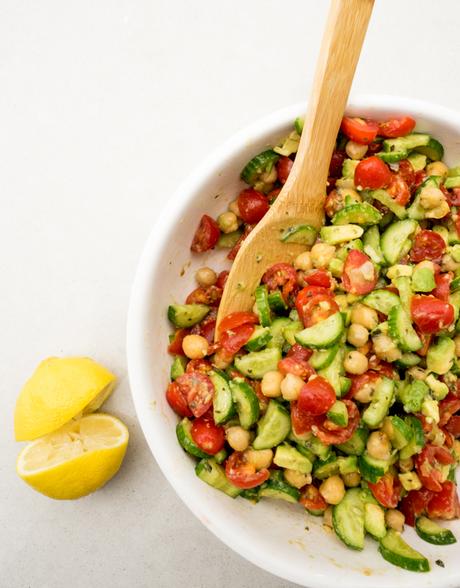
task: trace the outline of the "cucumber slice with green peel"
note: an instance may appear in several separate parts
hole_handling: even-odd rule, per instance
[[[297,117],[294,122],[294,127],[296,132],[300,135],[301,135],[303,130],[304,124],[304,119],[300,118],[302,117]]]
[[[450,285],[450,290],[452,293],[460,289],[460,276],[453,279]]]
[[[358,457],[358,463],[362,478],[367,481],[373,483],[377,483],[380,478],[387,472],[391,464],[390,461],[375,459],[365,452],[364,454]]]
[[[256,394],[251,386],[241,378],[237,378],[230,381],[229,384],[233,401],[235,404],[241,426],[245,429],[249,429],[258,421],[260,413],[259,401]]]
[[[321,228],[320,233],[321,239],[325,242],[331,245],[335,245],[356,239],[358,239],[362,236],[364,229],[357,225],[347,224],[345,225],[325,226]]]
[[[357,456],[362,455],[366,449],[366,445],[369,432],[366,428],[360,426],[355,431],[350,439],[344,443],[336,445],[337,449],[344,453],[348,455]]]
[[[286,444],[277,446],[273,462],[279,467],[294,470],[304,474],[310,474],[312,470],[312,462],[295,448],[286,443]]]
[[[256,352],[251,352],[246,355],[236,358],[234,363],[237,370],[238,370],[245,376],[255,379],[262,379],[265,373],[277,370],[278,363],[281,359],[281,350],[277,347],[272,347]]]
[[[445,181],[444,185],[446,189],[449,189],[456,188],[460,187],[460,176],[456,176],[458,177],[448,177]]]
[[[254,294],[257,312],[259,318],[260,324],[264,327],[270,326],[272,321],[270,308],[268,300],[268,293],[266,285],[259,285],[256,289]]]
[[[279,159],[279,155],[271,149],[269,149],[257,155],[248,162],[241,172],[241,179],[249,185],[254,186],[260,179],[263,174],[270,172]]]
[[[413,437],[407,445],[401,449],[400,454],[400,459],[407,459],[412,456],[420,452],[425,444],[425,438],[423,430],[421,423],[415,416],[410,415],[405,417],[405,421],[411,428],[413,433]]]
[[[399,151],[393,151],[389,152],[381,151],[376,154],[381,160],[388,164],[392,164],[397,163],[403,159],[407,159],[409,152],[407,149],[403,149]]]
[[[179,377],[185,373],[185,369],[187,364],[187,358],[180,356],[175,356],[172,364],[170,370],[170,377],[172,381],[176,380]]]
[[[343,383],[341,379],[344,373],[344,369],[343,365],[345,350],[344,346],[340,346],[333,360],[330,365],[323,369],[319,370],[318,375],[326,379],[331,385],[333,387],[337,397],[342,397],[342,389]]]
[[[420,356],[414,353],[408,352],[402,354],[401,358],[394,363],[399,367],[404,368],[408,368],[413,367],[419,364],[422,360]]]
[[[300,344],[306,347],[310,347],[316,349],[321,349],[331,347],[340,339],[344,332],[345,328],[344,319],[341,312],[337,312],[326,319],[318,323],[311,327],[305,329],[295,335],[295,340]]]
[[[366,254],[370,257],[373,262],[379,265],[384,264],[384,259],[383,254],[380,247],[380,233],[378,227],[374,225],[367,229],[363,236],[363,249]]]
[[[185,328],[190,327],[200,322],[210,311],[210,307],[203,304],[177,304],[168,306],[168,319],[176,326],[180,328]]]
[[[343,178],[348,179],[354,179],[354,176],[356,168],[359,163],[359,160],[345,159],[342,165],[342,174]]]
[[[234,499],[236,497],[243,491],[229,482],[222,467],[212,458],[210,459],[202,459],[195,468],[196,475],[203,481],[209,485],[223,492]]]
[[[297,451],[307,458],[313,465],[315,461],[317,456],[311,451],[304,446],[298,443],[296,443],[296,447]],[[290,439],[292,434],[292,429],[291,432],[289,436]]]
[[[259,497],[279,499],[295,504],[298,503],[300,496],[300,491],[289,484],[283,479],[281,472],[274,472],[271,476],[260,488],[259,493]],[[278,476],[273,475],[274,474],[281,474]]]
[[[290,318],[284,317],[278,317],[273,320],[270,329],[271,339],[267,346],[269,348],[277,348],[281,349],[284,345],[286,340],[284,334],[285,329],[293,324]]]
[[[346,427],[348,424],[348,411],[346,406],[344,402],[337,400],[332,406],[327,413],[327,418],[334,423],[340,427]]]
[[[378,189],[370,192],[370,196],[388,208],[397,218],[401,220],[407,218],[408,214],[406,208],[396,202],[389,194],[386,190],[382,189]]]
[[[450,337],[440,336],[434,345],[430,346],[426,357],[427,369],[431,372],[433,372],[439,375],[444,375],[451,369],[455,358],[455,342]]]
[[[291,422],[289,412],[278,402],[274,400],[270,400],[266,413],[259,421],[257,427],[257,435],[253,442],[253,449],[269,449],[278,445],[284,441],[289,434],[291,427]]]
[[[397,263],[401,257],[406,246],[406,241],[411,237],[418,227],[418,223],[415,220],[409,219],[394,222],[384,232],[381,239],[381,249],[388,264],[393,265]]]
[[[359,472],[358,461],[357,456],[350,455],[346,457],[342,456],[338,457],[339,465],[339,471],[341,475],[345,475],[351,473],[355,473]]]
[[[389,417],[391,424],[391,428],[390,440],[392,445],[395,449],[400,450],[408,444],[412,439],[414,434],[412,428],[402,419],[399,416],[396,415]]]
[[[362,550],[364,547],[365,530],[364,525],[364,505],[360,497],[360,490],[356,489],[349,489],[339,504],[333,507],[333,525],[335,532],[340,539],[349,547],[356,550]]]
[[[176,435],[180,445],[181,445],[186,452],[195,457],[202,458],[206,458],[210,456],[200,449],[195,443],[192,438],[191,434],[192,422],[188,418],[184,418],[177,424],[176,429]]]
[[[227,379],[223,376],[215,371],[211,371],[208,375],[215,389],[213,401],[213,414],[214,420],[217,425],[223,424],[232,418],[236,413],[231,390]]]
[[[376,428],[383,420],[387,414],[394,398],[394,385],[393,381],[383,376],[378,383],[373,393],[371,402],[362,414],[362,420],[369,428]]]
[[[243,232],[240,228],[234,231],[229,233],[221,233],[217,242],[217,248],[226,249],[232,249],[236,244],[240,238]]]
[[[447,545],[456,543],[456,539],[453,533],[448,529],[442,527],[437,523],[424,516],[420,516],[416,521],[415,528],[418,535],[424,540],[435,545]]]
[[[260,486],[249,489],[243,490],[242,490],[239,496],[254,503],[255,503],[259,502],[260,498]]]
[[[268,344],[272,337],[269,327],[256,326],[254,331],[247,343],[245,344],[245,348],[249,351],[258,351],[264,348]]]
[[[395,293],[388,290],[381,289],[375,290],[363,298],[362,303],[377,311],[382,313],[388,315],[391,309],[396,306],[400,306],[400,301],[399,297]]]
[[[431,136],[427,134],[418,133],[414,133],[401,137],[395,138],[385,139],[382,144],[383,150],[386,152],[400,152],[406,150],[411,150],[416,149],[423,146],[427,146],[431,140]]]
[[[340,462],[336,455],[332,454],[324,461],[317,460],[314,465],[313,475],[315,479],[323,480],[335,475],[339,474],[340,470]]]
[[[426,211],[421,205],[421,194],[424,188],[429,187],[435,187],[439,188],[442,181],[442,177],[438,176],[430,176],[424,180],[424,181],[417,190],[415,194],[415,198],[410,206],[407,210],[410,219],[421,220],[425,219]]]
[[[300,136],[295,130],[289,134],[286,138],[275,147],[274,146],[274,151],[279,154],[283,156],[287,157],[292,154],[297,152],[299,146],[300,140]]]
[[[277,290],[268,294],[268,302],[270,307],[275,314],[285,314],[289,310],[289,306],[286,303],[280,291]]]
[[[224,449],[223,449],[213,456],[216,462],[216,463],[221,464],[227,459],[228,455],[227,451]]]
[[[335,345],[327,349],[321,349],[314,351],[309,361],[310,365],[316,370],[326,369],[333,361],[336,355],[339,350],[339,345]]]
[[[394,284],[398,290],[402,306],[406,312],[409,317],[410,315],[411,302],[413,294],[411,286],[411,278],[407,276],[399,276],[394,280]]]
[[[330,445],[323,444],[316,436],[311,436],[308,440],[304,441],[304,446],[309,450],[321,460],[323,461],[327,459],[330,455],[332,450]]]
[[[390,335],[402,351],[409,352],[417,351],[423,346],[422,342],[413,327],[410,318],[406,311],[400,304],[391,308],[388,315],[388,327]]]
[[[400,534],[391,528],[381,540],[379,546],[379,551],[385,560],[397,566],[410,571],[421,572],[426,572],[430,571],[430,566],[428,560],[421,554],[408,545],[402,538]]]
[[[288,344],[292,346],[296,343],[295,335],[303,330],[304,326],[300,321],[293,321],[288,325],[282,328],[282,335],[285,340]]]
[[[433,161],[439,161],[443,159],[444,153],[444,148],[442,144],[431,136],[429,142],[425,145],[415,147],[415,151],[422,154],[426,156]]]
[[[344,376],[340,376],[339,378],[340,386],[340,397],[344,397],[349,391],[351,387],[352,383],[352,379]]]
[[[331,221],[333,225],[346,225],[350,224],[367,225],[376,225],[382,220],[382,214],[374,207],[366,202],[360,202],[362,203],[353,204],[346,206],[337,212],[333,217]]]
[[[415,172],[423,170],[426,166],[427,162],[427,158],[426,155],[420,154],[422,153],[413,152],[408,156],[408,160],[411,164]]]
[[[281,242],[292,243],[296,243],[305,245],[310,248],[315,242],[317,237],[317,230],[313,226],[306,224],[300,224],[298,225],[294,225],[287,228],[282,231],[280,238]]]
[[[377,540],[381,539],[385,536],[387,531],[385,521],[385,510],[379,505],[368,502],[364,504],[364,524],[365,530]]]

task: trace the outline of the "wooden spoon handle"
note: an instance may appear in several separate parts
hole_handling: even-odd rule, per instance
[[[315,74],[312,93],[308,105],[303,133],[292,171],[282,192],[279,204],[281,207],[285,196],[289,199],[289,213],[305,211],[305,206],[321,209],[318,216],[322,219],[322,207],[325,200],[318,197],[323,194],[331,157],[338,132],[372,11],[374,0],[332,0]]]

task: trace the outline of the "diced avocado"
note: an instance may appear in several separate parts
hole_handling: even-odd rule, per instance
[[[346,427],[348,424],[348,412],[347,407],[343,401],[337,400],[332,406],[327,413],[327,418],[337,425],[341,427]]]
[[[335,214],[332,219],[332,224],[337,225],[357,224],[362,225],[375,225],[379,223],[382,218],[382,214],[374,207],[368,203],[364,202],[359,203],[346,206]]]
[[[235,367],[244,375],[254,379],[262,379],[265,373],[277,370],[278,363],[281,359],[281,352],[279,348],[275,347],[255,352],[251,352],[246,355],[235,358]]]
[[[419,364],[423,360],[420,356],[415,353],[407,352],[402,354],[401,358],[395,362],[399,367],[406,368],[413,367]]]
[[[429,390],[427,385],[422,380],[415,380],[410,384],[406,385],[398,389],[398,400],[403,403],[404,411],[410,413],[415,413],[421,410],[423,401]]]
[[[196,475],[203,481],[209,485],[223,492],[229,496],[234,498],[240,494],[242,490],[229,482],[225,474],[224,469],[212,458],[210,459],[202,459],[197,465],[195,469]]]
[[[254,331],[247,343],[245,344],[245,348],[249,351],[258,351],[264,348],[267,344],[272,338],[271,332],[269,327],[256,326]]]
[[[380,505],[371,503],[364,503],[364,526],[366,531],[376,539],[382,539],[387,532],[385,522],[385,511]]]
[[[363,422],[370,428],[376,428],[383,420],[385,416],[386,416],[394,398],[394,385],[393,381],[383,376],[382,378],[378,383],[373,394],[371,403],[369,405],[363,412],[362,417]]]
[[[284,156],[288,156],[297,152],[300,140],[300,136],[295,130],[289,134],[280,144],[276,146],[273,150],[280,155]]]
[[[170,377],[174,382],[177,378],[185,373],[185,369],[187,362],[187,358],[180,356],[175,356],[174,360],[171,366],[170,373]]]
[[[203,304],[177,304],[168,306],[168,319],[176,326],[180,328],[185,328],[190,327],[200,322],[210,311],[210,307]]]
[[[305,245],[310,248],[314,243],[316,239],[317,235],[317,230],[310,225],[303,224],[301,225],[297,225],[291,226],[283,230],[279,239],[283,242],[292,243],[297,243]]]
[[[303,324],[299,321],[292,321],[288,325],[283,327],[282,332],[283,337],[289,345],[293,345],[296,343],[295,336],[298,333],[303,330]]]
[[[420,153],[414,152],[409,155],[407,159],[411,163],[413,168],[415,172],[423,170],[426,166],[427,162],[427,156]]]
[[[363,252],[363,244],[361,239],[354,239],[345,243],[339,247],[336,253],[336,258],[342,261],[345,261],[350,251],[355,249]]]
[[[431,345],[428,350],[426,361],[427,361],[427,369],[431,372],[441,375],[446,374],[451,369],[455,355],[455,343],[451,338],[444,336],[440,336],[435,344]]]
[[[310,474],[312,470],[312,464],[310,460],[299,452],[298,450],[286,443],[277,447],[273,462],[279,467],[295,470],[303,474]]]
[[[413,266],[409,265],[399,264],[394,264],[388,268],[386,275],[388,279],[394,282],[400,277],[411,277],[413,273]]]
[[[434,398],[439,401],[444,399],[448,395],[449,391],[447,384],[439,380],[435,375],[430,373],[425,379],[426,385],[427,383]]]
[[[400,459],[406,459],[417,453],[421,451],[425,443],[425,439],[423,429],[421,423],[417,417],[411,415],[405,417],[405,422],[411,427],[413,434],[411,441],[400,451]]]
[[[342,174],[343,178],[350,179],[354,179],[354,176],[356,168],[359,163],[359,160],[345,159],[342,165]]]
[[[305,447],[308,449],[321,460],[326,460],[331,452],[331,446],[327,445],[323,443],[315,436],[311,436],[309,439],[304,442]]]
[[[323,241],[329,244],[334,245],[355,239],[360,238],[364,232],[363,228],[357,225],[347,224],[348,225],[328,226],[322,227],[320,234]]]
[[[254,449],[268,449],[276,446],[283,442],[289,434],[291,427],[291,422],[289,413],[280,403],[274,400],[270,400],[266,413],[259,421],[257,425],[257,435],[253,442]]]
[[[403,487],[406,491],[419,490],[422,486],[421,482],[418,476],[414,470],[409,472],[403,473],[398,474],[399,479]]]
[[[434,275],[434,271],[428,267],[423,267],[415,266],[412,276],[412,287],[413,291],[418,292],[431,292],[436,286]]]
[[[342,276],[343,272],[344,265],[344,261],[336,257],[329,262],[328,269],[331,273],[333,277],[335,277],[339,278]]]
[[[421,554],[412,548],[404,541],[399,533],[391,528],[380,541],[379,550],[384,559],[393,564],[409,571],[422,572],[426,572],[430,571],[430,566],[428,560]]]
[[[259,493],[259,497],[279,499],[295,504],[299,501],[300,495],[300,491],[289,484],[284,480],[281,471],[276,471],[271,474],[269,479],[260,488]]]
[[[438,423],[440,419],[439,408],[438,402],[432,398],[427,396],[423,399],[421,411],[424,416],[431,420],[431,422]]]

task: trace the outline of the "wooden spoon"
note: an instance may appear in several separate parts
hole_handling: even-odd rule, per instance
[[[254,291],[267,268],[278,262],[292,263],[296,256],[305,250],[305,246],[293,243],[283,243],[280,239],[281,232],[288,227],[300,224],[307,224],[319,229],[323,223],[327,176],[331,158],[373,6],[375,0],[332,0],[325,32],[323,38],[312,90],[298,152],[288,179],[270,210],[247,237],[233,263],[218,311],[216,334],[221,320],[231,312],[250,310],[254,302]]]

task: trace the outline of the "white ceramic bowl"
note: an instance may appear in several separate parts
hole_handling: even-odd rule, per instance
[[[131,389],[138,417],[151,450],[163,472],[177,493],[202,523],[231,548],[258,566],[280,577],[311,588],[329,588],[337,583],[343,588],[411,588],[414,584],[419,587],[460,588],[460,544],[444,547],[435,547],[420,540],[411,528],[405,532],[409,542],[429,557],[432,567],[431,573],[415,575],[386,563],[377,552],[376,543],[368,538],[363,553],[349,550],[321,527],[321,519],[307,515],[301,507],[268,500],[255,505],[242,499],[233,500],[206,485],[195,476],[193,462],[178,445],[175,433],[176,417],[164,398],[171,360],[166,351],[167,339],[170,329],[166,316],[167,305],[174,301],[181,301],[192,288],[194,271],[204,264],[219,268],[229,267],[223,252],[213,252],[199,256],[191,256],[189,249],[191,238],[201,215],[206,212],[215,217],[233,200],[242,186],[238,174],[246,162],[265,147],[275,143],[290,130],[295,117],[303,115],[304,105],[300,104],[279,111],[257,122],[230,139],[210,157],[183,183],[162,213],[148,240],[137,270],[129,311],[127,348]],[[362,96],[351,101],[348,112],[380,119],[393,115],[410,114],[418,120],[418,128],[432,133],[445,144],[448,164],[460,162],[460,114],[444,108],[419,101],[387,96]],[[460,539],[460,524],[455,522],[450,524]],[[443,559],[444,569],[435,564],[436,559]]]

